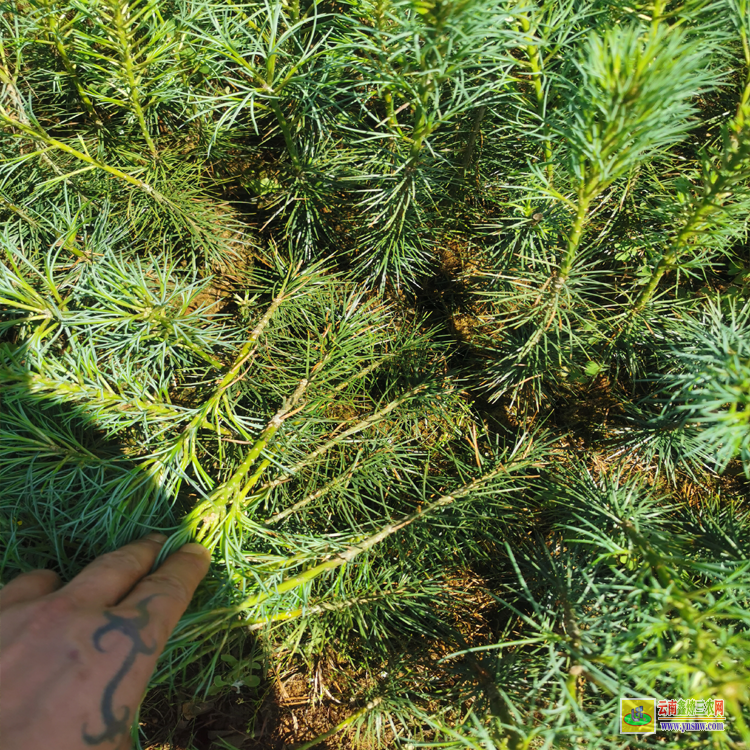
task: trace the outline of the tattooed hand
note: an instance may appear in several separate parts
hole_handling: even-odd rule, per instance
[[[136,710],[161,651],[209,566],[209,552],[198,544],[188,544],[170,556],[156,572],[147,576],[166,537],[156,533],[97,559],[64,587],[53,571],[39,570],[19,576],[0,590],[0,750],[91,750],[122,750],[131,747],[130,730]]]

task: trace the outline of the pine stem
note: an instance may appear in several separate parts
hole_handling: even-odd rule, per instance
[[[160,196],[150,185],[116,168],[98,161],[86,153],[80,151],[63,142],[51,137],[40,129],[32,127],[9,115],[4,108],[0,105],[0,120],[4,122],[11,127],[19,130],[34,140],[43,143],[51,148],[67,153],[92,167],[96,167],[128,183],[137,187],[155,197]]]
[[[493,676],[476,655],[470,651],[470,646],[461,635],[457,639],[462,649],[468,651],[466,657],[469,664],[488,700],[490,713],[502,723],[504,727],[503,731],[492,731],[493,738],[498,748],[505,748],[505,750],[522,750],[524,746],[522,734],[515,728],[514,718],[503,697]]]
[[[527,13],[519,13],[519,20],[524,34],[529,35],[529,43],[525,45],[525,49],[531,71],[531,77],[535,92],[536,110],[540,122],[544,123],[546,115],[546,100],[543,81],[543,62],[539,46],[531,41],[531,22]],[[546,133],[543,142],[543,149],[546,165],[545,169],[548,183],[552,186],[554,174],[552,143],[546,126],[545,129]]]
[[[633,309],[635,313],[642,311],[652,298],[663,276],[676,267],[680,259],[690,246],[690,241],[709,226],[711,217],[722,209],[723,204],[731,197],[730,188],[736,173],[747,159],[748,146],[740,146],[736,151],[725,158],[723,167],[697,205],[689,219],[671,244],[670,248],[663,254],[643,289],[636,299]]]
[[[85,402],[87,410],[94,411],[100,409],[125,413],[133,410],[151,415],[155,419],[181,419],[193,411],[162,402],[147,401],[139,398],[127,399],[104,386],[97,387],[64,382],[36,373],[26,371],[18,372],[8,368],[0,368],[0,382],[6,390],[15,387],[24,393],[52,396],[68,402]]]
[[[36,228],[39,226],[38,222],[18,206],[13,203],[0,194],[0,203],[25,221],[31,226]],[[81,251],[73,251],[77,253]]]
[[[412,165],[418,160],[423,144],[424,139],[429,135],[430,129],[427,124],[424,104],[420,101],[415,111],[413,133],[409,156],[409,164]],[[420,98],[427,98],[428,92],[424,89]]]
[[[579,653],[581,646],[581,632],[574,613],[570,603],[565,599],[563,603],[563,619],[569,647],[574,656],[571,659],[572,663],[570,666],[566,680],[566,685],[571,697],[581,707],[583,702],[583,696],[578,689],[578,681],[582,676],[584,671],[576,659],[575,654]]]
[[[462,155],[459,180],[453,183],[450,189],[451,196],[455,196],[459,189],[460,185],[465,179],[466,174],[472,161],[475,145],[481,129],[482,122],[486,113],[487,107],[483,105],[478,108],[474,115],[472,127]]]
[[[283,135],[287,149],[293,164],[298,169],[302,169],[302,162],[299,156],[299,153],[293,138],[291,130],[288,122],[284,116],[277,99],[271,99],[271,106]]]
[[[57,51],[67,74],[73,83],[79,98],[87,113],[98,126],[102,124],[95,110],[92,102],[85,90],[77,73],[71,61],[64,43],[60,28],[59,15],[51,10],[45,18],[48,28],[49,35],[53,40]]]
[[[654,3],[651,16],[651,34],[655,35],[663,18],[664,8],[666,0],[654,0]]]
[[[391,128],[395,131],[401,130],[400,129],[395,115],[393,97],[392,92],[386,90],[384,94],[384,101],[386,112],[387,120]]]
[[[195,620],[185,624],[183,630],[179,630],[178,635],[180,640],[188,641],[198,638],[206,639],[216,632],[227,629],[232,630],[241,628],[250,632],[257,632],[272,624],[286,622],[304,617],[344,611],[352,607],[375,603],[399,593],[390,589],[387,593],[363,596],[336,602],[327,602],[286,610],[255,618],[237,620],[233,609],[230,617],[216,618],[216,612],[205,613]],[[215,646],[210,646],[200,653],[206,653],[214,650]]]
[[[229,387],[239,378],[241,369],[255,354],[260,337],[281,305],[287,297],[287,287],[290,280],[288,276],[281,290],[272,302],[261,319],[257,324],[240,350],[232,365],[220,380],[215,391],[204,403],[188,425],[184,429],[182,433],[170,450],[170,457],[183,451],[182,468],[187,467],[188,457],[184,449],[193,438],[196,430],[204,426],[209,420],[209,415],[216,410]]]
[[[640,312],[646,306],[653,296],[663,276],[675,268],[679,259],[689,246],[690,240],[706,228],[708,218],[718,210],[716,198],[722,194],[727,181],[726,176],[719,175],[709,190],[695,209],[692,214],[671,245],[668,251],[664,253],[657,264],[648,281],[639,295],[634,305],[634,312]]]
[[[237,623],[235,627],[242,627],[251,632],[260,630],[272,623],[283,622],[304,617],[333,612],[340,612],[353,607],[374,603],[393,595],[394,591],[390,590],[385,594],[365,596],[333,603],[323,603],[287,611],[249,621],[244,620]]]
[[[385,87],[383,97],[387,121],[392,130],[401,134],[401,129],[395,115],[393,94],[390,89]],[[381,0],[376,3],[374,15],[376,29],[383,34],[386,30],[386,22],[387,18],[386,9],[386,2]],[[388,50],[385,44],[381,42],[380,47],[381,57],[381,61],[388,58]]]
[[[72,156],[93,168],[99,169],[121,180],[142,190],[159,203],[178,213],[196,235],[200,236],[204,233],[188,213],[170,199],[156,190],[149,184],[117,168],[99,161],[88,154],[50,136],[39,127],[33,127],[9,115],[7,111],[0,104],[0,121],[22,132],[34,140],[42,143],[53,149],[59,150]],[[43,150],[41,153],[56,173],[60,174],[59,168],[51,161]],[[3,71],[0,67],[0,82],[3,82]]]
[[[722,154],[721,165],[709,177],[710,185],[704,187],[703,195],[685,224],[673,241],[667,251],[663,254],[633,306],[632,313],[636,314],[641,312],[651,300],[663,276],[676,267],[680,259],[690,246],[690,241],[709,227],[712,216],[721,211],[724,205],[731,197],[731,189],[737,181],[750,153],[750,130],[747,126],[747,119],[750,112],[750,66],[749,64],[744,88],[738,105],[736,114],[729,126],[729,148]],[[747,46],[746,35],[742,34],[743,46],[747,59],[750,60],[750,50]]]
[[[310,382],[308,379],[302,379],[293,393],[271,419],[230,479],[212,492],[208,499],[195,508],[185,522],[186,527],[196,526],[196,540],[202,541],[217,531],[226,514],[226,506],[230,504],[234,510],[254,487],[268,464],[268,461],[245,482],[246,477],[260,455],[279,430],[284,421],[300,402]],[[212,548],[218,541],[211,538],[206,545]],[[209,509],[211,514],[205,514]]]
[[[5,109],[0,104],[0,120],[20,129],[24,126],[33,132],[30,120],[25,110],[24,103],[15,83],[15,79],[11,74],[7,64],[4,45],[0,36],[0,81],[6,88],[16,108],[18,117],[14,118],[10,117]],[[52,161],[45,151],[41,151],[40,155],[43,161],[59,176],[76,189],[74,182],[63,174],[61,169]]]
[[[113,20],[119,44],[120,59],[124,69],[127,81],[131,106],[139,124],[140,129],[154,158],[158,158],[158,151],[147,127],[144,113],[140,102],[139,89],[139,82],[136,78],[130,38],[128,32],[127,20],[124,15],[120,0],[110,0],[110,6],[113,12]]]
[[[508,470],[508,466],[501,466],[493,471],[465,485],[452,493],[444,495],[432,502],[425,505],[419,510],[403,517],[399,520],[384,527],[376,533],[356,543],[334,557],[280,583],[273,589],[266,590],[247,598],[242,602],[227,611],[237,613],[257,607],[274,595],[286,593],[303,585],[310,583],[325,572],[335,569],[352,561],[361,554],[370,550],[394,534],[418,520],[425,518],[435,511],[453,504],[456,500],[471,494],[480,487]]]
[[[575,220],[568,236],[567,248],[558,272],[556,280],[556,285],[560,286],[570,275],[581,240],[583,232],[588,216],[588,211],[592,198],[588,193],[584,184],[579,191]]]
[[[390,413],[418,394],[425,389],[426,385],[419,385],[407,392],[402,396],[392,401],[386,406],[370,415],[353,426],[332,438],[313,451],[304,459],[286,470],[286,476],[274,480],[262,486],[258,492],[267,491],[289,480],[289,478],[310,464],[329,450],[343,441],[377,423]]]
[[[473,126],[462,157],[462,180],[471,163],[474,149],[477,139],[481,130],[481,126],[487,110],[487,107],[483,105],[478,108],[475,114],[474,119]]]
[[[738,104],[737,109],[733,123],[733,128],[738,133],[744,129],[746,125],[748,114],[750,114],[750,46],[748,43],[747,36],[743,31],[742,36],[743,49],[747,63],[747,70],[744,88]]]
[[[347,470],[341,475],[335,478],[316,491],[309,494],[290,507],[285,509],[266,519],[266,525],[272,525],[280,522],[289,516],[295,513],[316,500],[326,495],[338,486],[346,484],[351,479],[358,467],[359,463],[358,457]]]

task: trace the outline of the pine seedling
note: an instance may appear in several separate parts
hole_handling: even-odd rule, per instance
[[[355,180],[361,184],[362,212],[357,235],[364,256],[355,260],[357,270],[382,288],[387,281],[413,284],[429,269],[429,240],[425,232],[427,212],[453,193],[457,165],[440,155],[439,136],[457,118],[474,113],[474,118],[502,95],[509,81],[510,49],[515,35],[513,10],[481,2],[378,2],[352,6],[358,15],[372,16],[374,23],[355,23],[348,31],[352,53],[352,89],[360,113],[350,137],[361,171]],[[366,104],[374,95],[379,105],[374,110]],[[365,86],[355,84],[359,80],[367,82]]]
[[[614,183],[643,162],[656,157],[685,136],[695,109],[690,98],[718,83],[717,76],[707,70],[705,47],[680,28],[659,24],[650,27],[634,24],[611,27],[604,34],[590,33],[574,63],[578,75],[571,76],[557,90],[566,101],[565,119],[549,124],[561,145],[566,178],[576,197],[571,198],[552,190],[570,209],[572,222],[557,218],[563,246],[556,254],[544,246],[555,239],[552,232],[547,237],[536,235],[538,246],[516,241],[505,263],[509,270],[483,276],[489,288],[483,295],[499,308],[487,320],[487,345],[502,353],[489,367],[485,383],[493,398],[525,389],[537,405],[542,394],[543,378],[552,376],[552,383],[564,381],[574,370],[583,368],[604,343],[605,320],[616,311],[607,294],[607,271],[593,250],[588,253],[582,242],[586,228],[597,209],[597,202]],[[494,326],[505,330],[502,345],[492,343]],[[545,149],[552,148],[547,137]]]
[[[260,148],[276,136],[283,142],[283,154],[274,165],[264,164],[257,169],[250,187],[262,200],[264,209],[270,212],[266,224],[280,217],[291,246],[311,257],[324,242],[332,240],[330,214],[339,201],[336,193],[342,169],[341,162],[334,157],[329,131],[335,124],[333,104],[328,98],[326,82],[337,82],[340,56],[330,38],[332,32],[330,15],[321,12],[315,2],[307,8],[275,1],[256,6],[233,3],[225,5],[208,2],[198,4],[184,21],[191,34],[191,53],[200,64],[200,70],[215,77],[220,86],[211,87],[197,96],[197,106],[210,132],[209,149],[213,148],[222,134],[247,128],[259,137]]]
[[[167,148],[160,148],[153,133],[152,116],[167,117],[159,102],[189,101],[189,95],[178,87],[183,78],[174,74],[176,21],[162,16],[153,2],[140,4],[130,13],[127,4],[118,1],[71,8],[50,3],[38,3],[33,13],[11,12],[3,16],[3,41],[0,51],[0,124],[3,129],[5,158],[0,170],[6,204],[16,207],[15,215],[33,225],[35,211],[27,208],[49,191],[63,189],[98,203],[104,199],[111,211],[127,214],[135,233],[151,232],[161,224],[161,240],[174,239],[194,260],[222,261],[231,252],[226,241],[229,209],[207,196],[201,186],[202,160],[187,158],[184,147],[176,147],[175,138],[167,139]],[[79,98],[82,122],[71,123],[72,111],[61,106],[58,89],[67,88],[69,66],[74,70],[73,87]],[[51,15],[65,19],[65,31],[50,31]],[[60,41],[65,53],[57,52],[57,59],[49,57]],[[133,142],[131,136],[134,126],[140,134],[141,142]],[[51,90],[45,68],[54,70]],[[50,33],[57,41],[55,47],[50,46]],[[41,57],[45,66],[31,64]],[[93,107],[94,116],[84,114]]]

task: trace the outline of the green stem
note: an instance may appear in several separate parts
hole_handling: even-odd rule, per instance
[[[286,418],[296,410],[314,376],[324,367],[328,357],[323,357],[312,369],[309,377],[301,380],[293,393],[271,419],[246,455],[238,468],[229,480],[214,490],[206,500],[193,509],[183,525],[183,530],[188,532],[195,531],[197,541],[205,541],[210,550],[219,542],[221,526],[226,523],[231,524],[244,500],[260,479],[270,462],[266,458],[246,482],[246,478],[256,461],[278,431]]]
[[[38,130],[10,116],[4,108],[0,107],[0,120],[12,127],[19,130],[34,140],[45,144],[52,148],[62,151],[71,155],[90,166],[98,168],[124,181],[141,189],[157,198],[161,197],[150,185],[116,168],[98,161],[89,155],[74,148],[63,142],[51,137],[40,129]]]
[[[389,66],[385,61],[389,56],[387,45],[383,40],[387,38],[388,28],[387,3],[381,1],[376,3],[374,11],[375,27],[381,35],[381,39],[379,60],[379,64],[384,73],[388,70]],[[392,130],[402,135],[401,129],[395,114],[393,93],[390,89],[384,88],[383,98],[386,114],[387,121]]]
[[[729,126],[730,134],[729,148],[723,153],[721,166],[713,172],[713,180],[709,177],[710,184],[704,188],[704,193],[688,220],[657,264],[647,282],[635,301],[632,312],[637,313],[641,312],[653,297],[663,276],[677,266],[680,258],[689,246],[691,241],[695,236],[709,227],[712,216],[721,210],[726,201],[731,197],[731,189],[742,177],[742,169],[746,166],[750,145],[747,141],[750,131],[746,124],[750,111],[750,48],[745,34],[742,33],[743,47],[748,64],[746,82],[738,105],[736,114]]]
[[[742,35],[743,49],[747,63],[747,71],[745,85],[738,105],[733,124],[735,131],[741,131],[745,127],[747,120],[748,114],[750,114],[750,46],[748,43],[747,36],[743,31]]]
[[[131,105],[140,127],[141,131],[154,158],[158,157],[158,151],[147,127],[145,117],[138,93],[139,89],[135,73],[135,67],[132,56],[132,48],[128,32],[127,21],[125,17],[119,0],[110,0],[110,6],[113,11],[113,19],[119,44],[120,59],[123,64],[128,85]]]
[[[429,129],[426,123],[425,109],[421,103],[417,107],[415,114],[412,142],[409,157],[409,162],[415,162],[418,158],[421,151],[424,139],[429,133]]]
[[[654,35],[657,33],[659,25],[663,18],[664,7],[665,5],[665,0],[655,0],[654,2],[651,19],[651,34]]]
[[[159,203],[167,206],[180,215],[183,219],[198,236],[204,234],[199,225],[179,206],[145,182],[117,168],[96,160],[87,153],[78,150],[61,141],[51,137],[39,127],[35,128],[30,125],[10,116],[4,108],[0,105],[0,120],[13,128],[20,130],[34,140],[73,156],[91,167],[100,169],[144,191]],[[4,71],[0,66],[0,82],[4,82]],[[59,170],[54,163],[50,162],[51,167],[59,173]],[[42,156],[48,159],[43,151]]]
[[[309,385],[309,380],[303,378],[292,395],[272,418],[246,455],[240,465],[229,480],[212,492],[208,499],[196,507],[186,519],[185,527],[196,526],[196,541],[208,540],[209,549],[219,542],[214,537],[227,515],[227,506],[231,504],[230,512],[237,507],[255,485],[268,464],[268,461],[245,482],[245,479],[261,453],[279,430],[284,420],[299,402]]]
[[[572,228],[568,236],[567,248],[557,275],[557,283],[561,284],[567,279],[570,274],[577,253],[588,216],[588,210],[591,203],[592,197],[587,191],[584,185],[579,191],[576,214]]]
[[[35,228],[39,226],[37,221],[20,208],[6,198],[2,195],[0,195],[0,202],[9,210],[14,213]]]
[[[452,196],[455,196],[459,189],[460,185],[465,179],[468,170],[471,163],[476,142],[480,132],[482,122],[486,113],[487,107],[483,105],[478,108],[475,113],[472,129],[463,151],[459,176],[458,181],[454,182],[450,190]]]
[[[334,612],[339,612],[353,607],[378,602],[399,592],[391,590],[385,594],[377,594],[354,598],[337,602],[325,602],[318,604],[304,606],[259,617],[246,619],[237,619],[236,613],[232,609],[230,617],[226,617],[226,610],[219,610],[222,614],[221,618],[216,619],[216,611],[204,613],[192,621],[185,624],[183,629],[174,631],[179,641],[189,641],[199,638],[206,640],[217,632],[241,628],[251,632],[255,632],[275,623],[287,622],[292,620]],[[200,653],[206,653],[214,649],[210,644],[207,649]]]
[[[288,123],[282,112],[277,99],[271,99],[271,107],[276,117],[281,130],[283,134],[286,146],[291,159],[295,167],[301,170],[302,163]]]
[[[727,705],[730,711],[733,719],[735,731],[743,738],[743,743],[746,745],[750,744],[750,729],[744,719],[743,714],[742,707],[740,703],[736,698],[732,697],[727,699]]]
[[[290,477],[309,465],[333,447],[382,420],[385,416],[425,389],[426,385],[419,385],[397,398],[381,409],[373,413],[350,428],[340,433],[323,444],[309,454],[306,458],[287,469],[285,476],[272,480],[260,488],[259,492],[268,491],[288,481]]]
[[[633,308],[634,312],[641,312],[653,296],[663,276],[676,267],[680,258],[689,246],[692,239],[708,227],[712,215],[721,210],[722,205],[730,196],[728,189],[736,173],[745,161],[747,148],[741,148],[724,160],[724,168],[716,177],[684,226],[677,235],[667,251],[663,254],[653,271],[648,281],[637,298]]]
[[[287,278],[280,292],[268,308],[240,350],[233,364],[220,380],[215,391],[206,401],[190,422],[184,429],[172,447],[170,453],[172,457],[182,451],[182,468],[185,469],[189,460],[185,447],[194,436],[195,432],[209,422],[209,415],[216,409],[230,386],[240,377],[240,373],[243,367],[254,355],[261,335],[282,303],[286,299],[288,279]]]
[[[535,90],[536,108],[537,115],[543,124],[546,116],[546,107],[543,77],[543,62],[539,47],[531,41],[531,23],[527,13],[521,13],[518,18],[524,34],[529,35],[529,43],[525,45],[525,49],[531,71],[532,82]],[[545,169],[548,183],[553,184],[554,168],[552,164],[552,143],[546,126],[545,129],[546,134],[543,141],[543,149],[546,165]]]
[[[340,485],[346,484],[353,476],[358,466],[358,457],[349,468],[342,474],[324,485],[316,491],[307,495],[290,507],[273,515],[265,520],[266,525],[272,525],[281,521],[300,510],[304,507],[324,496]]]
[[[13,119],[1,105],[0,107],[0,120],[22,129],[27,129],[31,132],[35,132],[25,111],[24,102],[16,86],[14,78],[11,74],[7,64],[4,46],[0,38],[0,79],[16,108],[18,117]],[[50,159],[45,150],[41,150],[39,154],[43,161],[60,177],[77,190],[74,182],[67,176],[63,174],[61,169]],[[45,135],[43,131],[39,127],[39,132]]]
[[[491,731],[497,747],[507,750],[523,750],[524,746],[523,736],[516,727],[516,722],[499,689],[496,680],[477,655],[470,652],[470,645],[460,635],[457,639],[462,649],[469,651],[466,655],[467,660],[482,689],[487,697],[491,715],[499,719],[503,726],[503,730],[493,727]]]
[[[52,11],[46,17],[50,37],[54,40],[55,47],[62,62],[67,74],[72,81],[79,97],[87,113],[97,125],[101,125],[101,121],[96,112],[90,98],[87,94],[75,69],[69,57],[67,50],[65,46],[60,28],[59,17],[56,12]]]
[[[392,91],[386,90],[384,94],[384,103],[386,111],[387,120],[390,126],[394,131],[399,130],[399,126],[395,115]]]
[[[570,694],[571,698],[581,706],[583,701],[583,696],[578,689],[578,680],[583,674],[583,670],[574,655],[580,651],[581,645],[581,633],[573,610],[566,598],[563,603],[563,619],[569,647],[572,653],[571,662],[566,680],[566,686]]]
[[[634,307],[634,312],[640,312],[647,304],[653,296],[660,281],[666,272],[674,267],[674,262],[677,256],[676,253],[668,253],[663,255],[655,268],[646,284],[636,300]]]
[[[21,392],[31,394],[42,394],[63,399],[68,402],[85,402],[87,410],[103,409],[108,411],[125,412],[145,412],[157,419],[171,418],[178,419],[185,416],[190,411],[161,402],[148,401],[140,398],[127,399],[103,386],[97,387],[64,382],[36,373],[25,371],[18,372],[9,368],[0,368],[0,382],[7,391],[14,387]]]
[[[236,614],[258,606],[274,595],[286,593],[312,581],[327,571],[335,569],[352,561],[361,554],[370,550],[389,537],[416,521],[424,518],[438,509],[452,505],[456,500],[471,494],[480,487],[507,470],[507,466],[502,466],[465,485],[451,494],[444,495],[413,513],[403,517],[399,520],[386,526],[376,533],[358,542],[339,554],[279,584],[275,588],[262,591],[247,598],[227,611]]]

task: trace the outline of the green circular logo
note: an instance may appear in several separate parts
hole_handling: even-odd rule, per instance
[[[629,725],[634,726],[642,726],[651,723],[652,719],[649,715],[644,713],[640,719],[636,718],[636,719],[631,718],[630,714],[623,717],[623,721]]]

